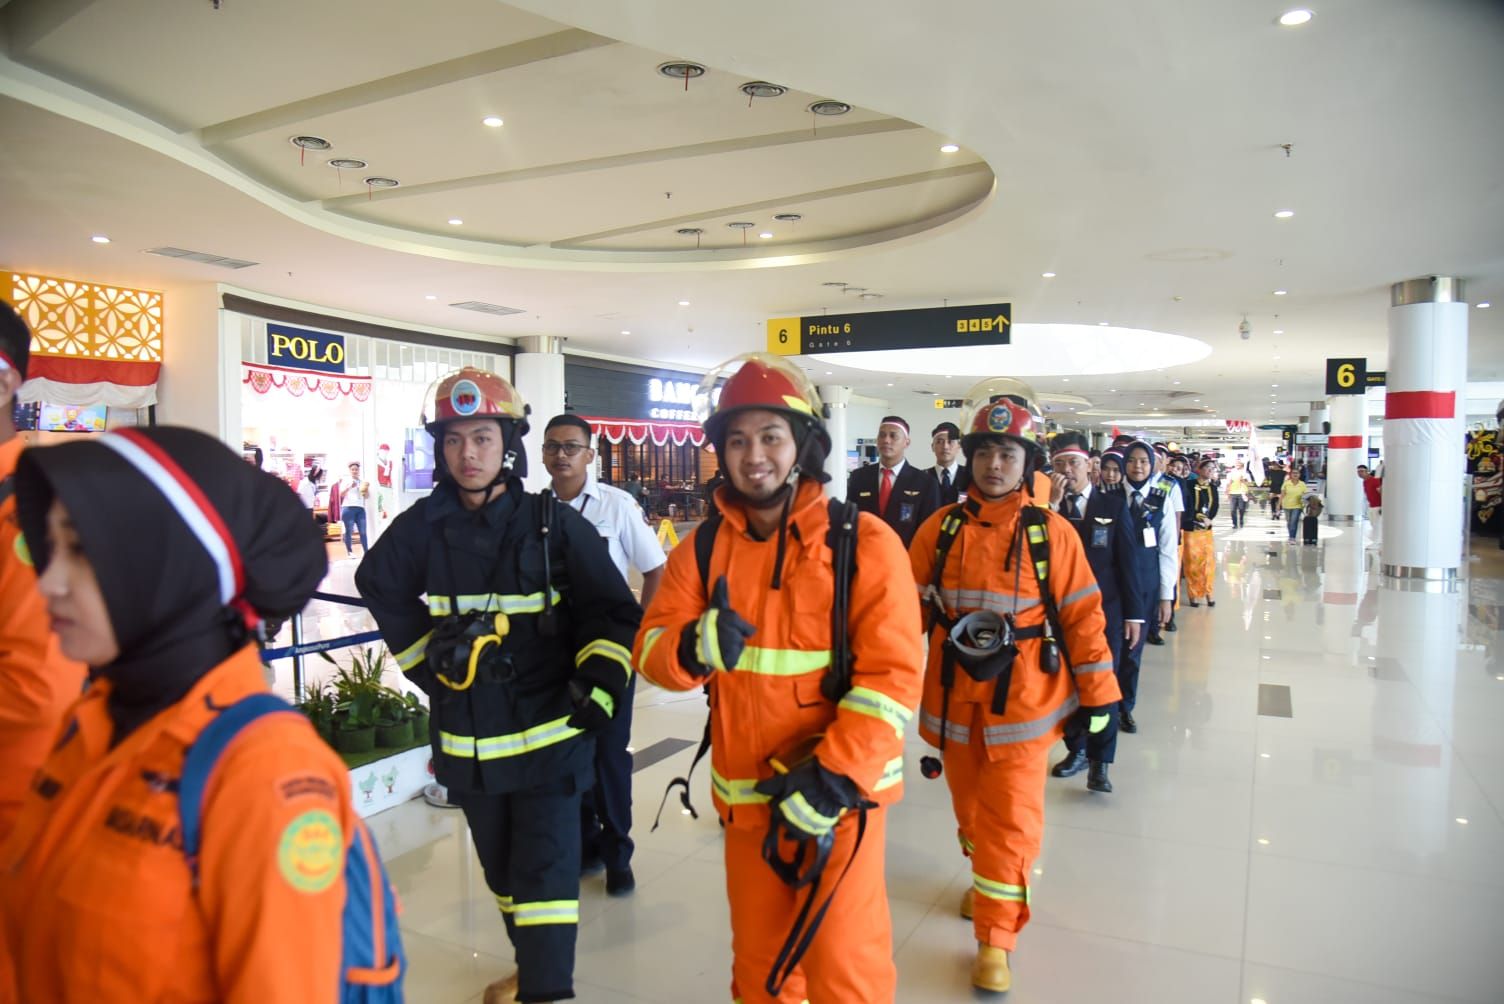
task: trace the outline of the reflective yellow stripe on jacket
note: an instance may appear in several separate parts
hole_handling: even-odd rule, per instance
[[[473,612],[499,612],[508,614],[541,613],[544,609],[544,594],[540,591],[532,594],[461,594],[453,598],[458,600],[458,611],[451,609],[454,605],[449,595],[429,595],[428,600],[429,613],[434,616],[446,616],[455,612],[462,614]],[[551,593],[555,604],[561,602],[562,596],[555,588]]]
[[[582,730],[569,726],[567,715],[518,733],[493,737],[473,737],[454,734],[441,730],[439,734],[441,751],[454,757],[474,758],[485,761],[517,756],[556,744],[583,734]]]

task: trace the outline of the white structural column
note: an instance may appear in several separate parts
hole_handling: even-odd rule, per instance
[[[565,411],[565,360],[562,351],[563,339],[553,336],[528,336],[518,339],[519,351],[513,359],[513,383],[531,409],[530,424],[532,430],[523,442],[523,447],[527,452],[527,475],[523,482],[528,491],[538,491],[548,486],[552,481],[543,465],[541,454],[542,431],[549,419]]]
[[[1362,511],[1362,487],[1355,470],[1361,464],[1366,464],[1367,419],[1366,400],[1363,394],[1333,396],[1330,401],[1331,429],[1327,446],[1327,512],[1330,519],[1337,522],[1356,522]]]
[[[853,390],[849,386],[823,385],[817,388],[821,400],[829,409],[829,416],[825,421],[832,443],[832,448],[824,469],[831,479],[826,487],[829,494],[836,497],[844,497],[847,477],[846,452],[850,447],[848,439],[848,412]]]
[[[1309,431],[1316,434],[1322,434],[1330,415],[1327,402],[1323,400],[1310,402]]]
[[[1467,308],[1460,279],[1432,276],[1395,284],[1391,291],[1384,433],[1385,480],[1383,487],[1384,530],[1380,561],[1386,577],[1454,580],[1461,565],[1465,506],[1463,441],[1467,363]]]

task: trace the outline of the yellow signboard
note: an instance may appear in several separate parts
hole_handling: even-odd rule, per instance
[[[990,303],[969,306],[879,311],[850,314],[775,318],[767,321],[767,351],[777,355],[794,355],[959,346],[1004,345],[1010,343],[1011,303]]]

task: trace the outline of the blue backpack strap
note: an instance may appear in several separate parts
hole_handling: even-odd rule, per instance
[[[270,693],[257,693],[244,698],[221,711],[203,730],[188,750],[179,783],[179,809],[182,846],[196,885],[198,876],[198,857],[201,836],[203,799],[211,773],[224,751],[246,726],[268,714],[295,710],[286,701]]]

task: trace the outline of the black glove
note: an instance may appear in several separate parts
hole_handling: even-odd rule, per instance
[[[794,839],[815,839],[830,833],[846,810],[861,807],[864,801],[856,784],[848,778],[824,769],[813,756],[788,771],[757,783],[754,790],[770,798],[776,815]]]
[[[705,677],[715,670],[732,670],[743,653],[747,639],[755,633],[756,628],[738,615],[729,605],[727,578],[723,575],[717,581],[712,591],[710,607],[696,620],[686,625],[681,635],[678,651],[679,661],[686,670],[696,677]]]
[[[602,730],[609,724],[615,713],[615,698],[600,688],[578,680],[571,680],[569,684],[570,695],[574,710],[567,723],[571,727],[587,732],[596,732]]]

